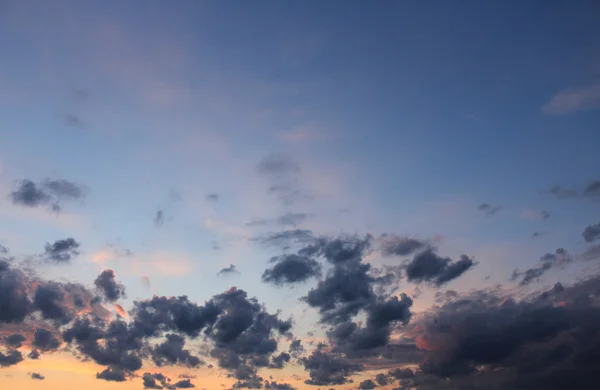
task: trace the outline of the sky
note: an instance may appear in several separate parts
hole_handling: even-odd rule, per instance
[[[591,389],[598,385],[600,335],[600,4],[594,1],[223,1],[0,1],[0,249],[0,384],[15,389],[63,389],[65,385],[98,389],[186,388],[343,389],[433,389],[454,388]]]

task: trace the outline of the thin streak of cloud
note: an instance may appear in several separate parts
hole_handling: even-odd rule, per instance
[[[559,115],[582,111],[588,110],[592,110],[600,108],[600,84],[591,85],[562,91],[553,96],[549,102],[542,107],[542,112],[548,115]]]

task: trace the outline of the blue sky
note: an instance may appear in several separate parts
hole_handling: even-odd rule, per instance
[[[48,278],[63,278],[89,285],[102,269],[112,268],[129,292],[122,306],[157,295],[184,295],[201,302],[235,285],[274,309],[299,318],[297,334],[306,334],[318,319],[317,312],[298,300],[315,285],[308,283],[289,289],[263,284],[261,274],[281,248],[264,248],[253,239],[266,233],[298,228],[333,237],[342,234],[392,234],[434,242],[440,254],[457,260],[462,253],[475,258],[476,266],[444,287],[462,292],[498,283],[516,288],[517,281],[508,281],[513,270],[535,267],[542,255],[563,247],[577,258],[591,246],[581,236],[586,226],[598,223],[598,197],[582,195],[599,178],[600,112],[600,8],[595,1],[561,1],[363,2],[353,1],[91,2],[57,1],[40,3],[0,1],[0,186],[0,243],[23,262],[44,251],[44,244],[72,236],[81,244],[79,256],[68,265],[35,264],[36,271]],[[62,201],[58,214],[43,204],[31,208],[13,201],[11,195],[25,178],[41,184],[45,179],[65,179],[83,188],[85,196]],[[525,289],[571,281],[591,263],[575,261],[569,267],[553,269]],[[422,285],[414,306],[426,310],[438,288]],[[294,226],[277,223],[277,217],[300,212],[306,217]],[[373,265],[402,263],[376,252],[370,256]],[[555,185],[578,194],[561,198],[549,190]],[[234,263],[239,273],[217,277],[218,270]],[[262,162],[277,161],[279,168],[266,172],[259,168]],[[499,209],[492,216],[480,207],[483,203]],[[413,295],[415,285],[401,283],[401,290]],[[154,223],[159,210],[163,221]]]

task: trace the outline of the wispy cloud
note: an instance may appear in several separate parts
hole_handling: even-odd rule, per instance
[[[569,89],[558,93],[552,97],[550,101],[546,105],[542,107],[542,111],[548,115],[557,115],[566,114],[579,111],[591,110],[600,108],[600,84],[595,84],[587,86]]]

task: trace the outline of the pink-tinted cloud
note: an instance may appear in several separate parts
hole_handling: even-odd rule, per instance
[[[552,115],[557,115],[570,113],[579,111],[590,110],[600,108],[600,84],[591,85],[567,90],[558,93],[541,109],[545,114]]]

